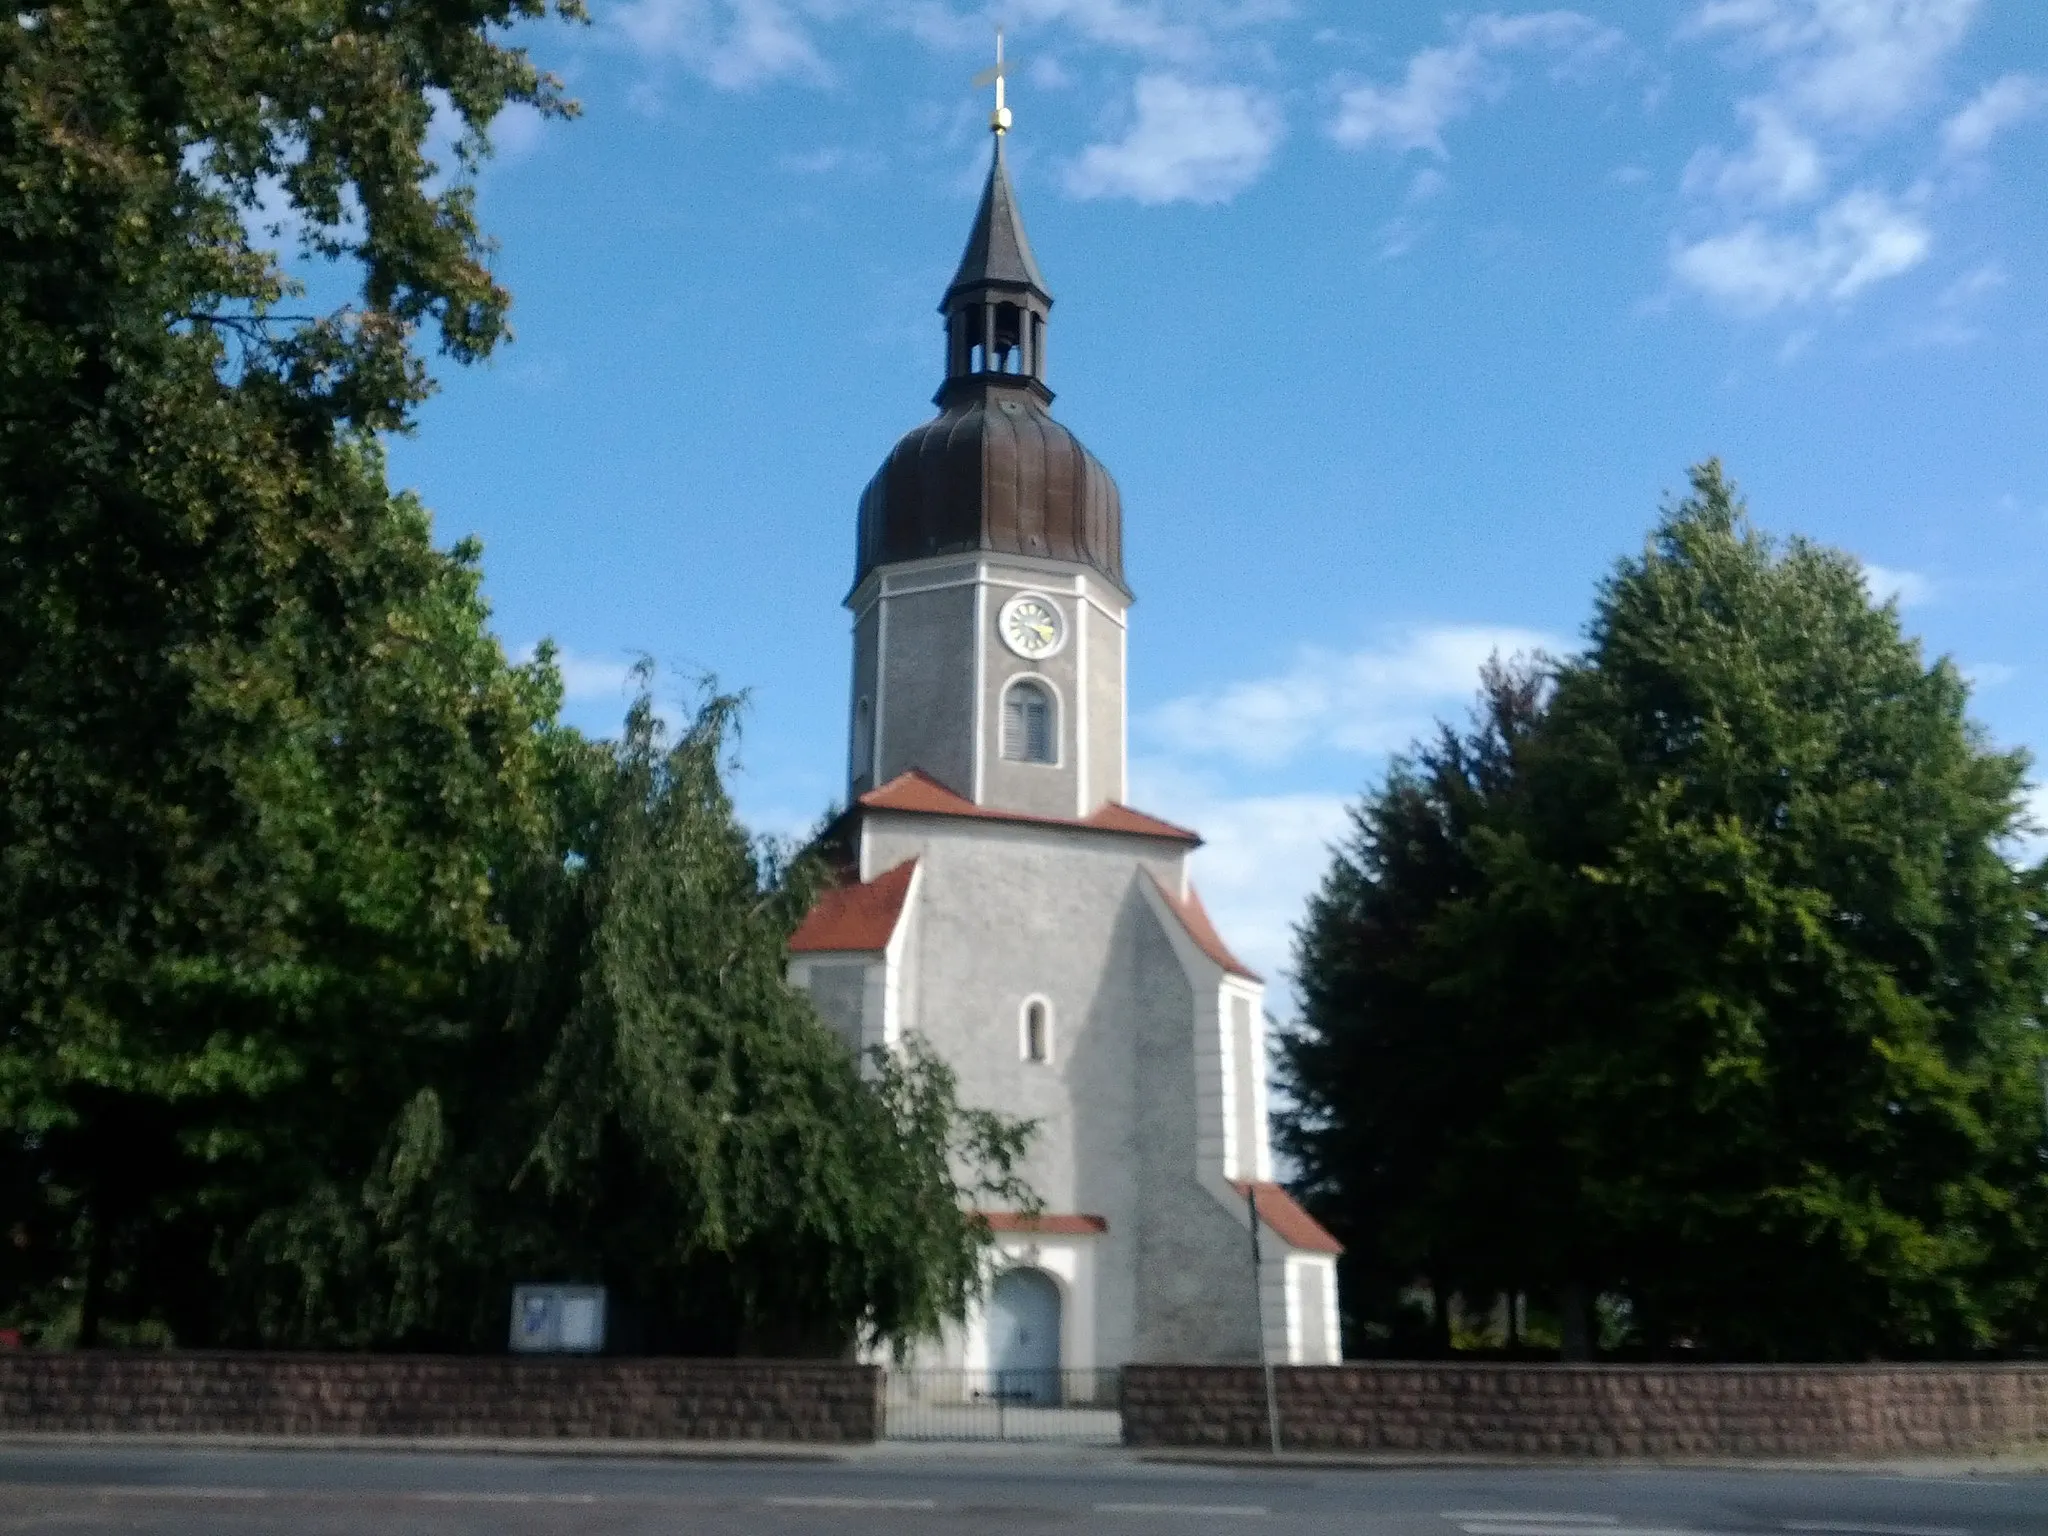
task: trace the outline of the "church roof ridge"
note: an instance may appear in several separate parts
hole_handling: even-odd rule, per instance
[[[1197,832],[1111,800],[1084,818],[1070,818],[980,805],[962,796],[918,768],[902,772],[884,784],[857,797],[856,806],[869,809],[992,820],[1153,837],[1198,845],[1203,841]]]
[[[977,213],[959,265],[940,305],[942,312],[955,294],[964,289],[989,286],[1023,287],[1033,290],[1050,303],[1052,296],[1036,263],[1009,178],[999,134]]]
[[[1227,972],[1252,981],[1263,981],[1261,977],[1238,960],[1225,943],[1192,884],[1188,885],[1186,897],[1178,896],[1154,874],[1153,882],[1160,896],[1174,913],[1198,948]]]
[[[875,952],[885,949],[896,931],[918,863],[914,856],[871,880],[834,886],[822,893],[789,941],[791,953],[838,952]]]
[[[1285,1186],[1269,1181],[1232,1180],[1232,1186],[1241,1197],[1248,1196],[1255,1186],[1258,1194],[1258,1212],[1261,1223],[1291,1247],[1302,1251],[1341,1254],[1345,1246],[1304,1209]]]

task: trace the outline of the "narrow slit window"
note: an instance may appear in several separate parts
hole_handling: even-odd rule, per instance
[[[1025,1060],[1036,1063],[1044,1063],[1050,1060],[1051,1047],[1049,1010],[1042,1000],[1032,1000],[1025,1007],[1023,1025],[1023,1047]]]
[[[1029,763],[1050,764],[1056,760],[1053,701],[1048,691],[1040,684],[1027,680],[1012,684],[1004,698],[1002,754],[1005,759]]]
[[[873,724],[871,700],[862,696],[856,707],[853,734],[853,773],[856,778],[869,776],[872,770]]]

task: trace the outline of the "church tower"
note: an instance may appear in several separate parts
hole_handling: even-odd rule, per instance
[[[978,806],[1079,817],[1125,795],[1125,618],[1131,599],[1123,578],[1121,510],[1116,484],[1095,457],[1051,415],[1044,370],[1051,295],[1034,258],[1012,190],[1000,137],[963,258],[943,297],[945,377],[935,398],[940,414],[899,441],[860,499],[854,590],[855,641],[849,788],[854,797],[914,767]]]
[[[1076,1391],[1077,1373],[1139,1360],[1325,1362],[1340,1358],[1334,1240],[1272,1180],[1263,986],[1214,928],[1188,875],[1199,835],[1126,805],[1126,586],[1119,491],[1103,465],[1052,415],[1045,360],[1053,298],[1028,241],[1004,156],[1000,80],[992,162],[962,259],[941,300],[944,370],[935,417],[899,440],[859,499],[846,811],[828,839],[848,865],[792,938],[790,977],[853,1050],[898,1050],[914,1034],[953,1068],[963,1101],[1036,1122],[1023,1168],[1044,1212],[983,1211],[996,1240],[985,1307],[918,1358],[961,1371],[972,1392],[1053,1401]],[[1250,1238],[1254,1197],[1260,1230],[1256,1267]]]

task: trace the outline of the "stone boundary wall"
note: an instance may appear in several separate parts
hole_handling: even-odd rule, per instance
[[[1602,1366],[1361,1363],[1326,1367],[1276,1368],[1283,1446],[1293,1450],[1577,1457],[1783,1457],[1819,1460],[1967,1453],[2048,1444],[2048,1365],[1729,1366]],[[1257,1367],[1132,1365],[1123,1372],[1123,1425],[1127,1445],[1155,1447],[1267,1447],[1269,1440],[1262,1373]]]
[[[846,1363],[657,1359],[593,1359],[232,1353],[173,1353],[0,1351],[0,1433],[30,1432],[515,1438],[744,1440],[822,1443],[871,1443],[882,1428],[880,1368]]]

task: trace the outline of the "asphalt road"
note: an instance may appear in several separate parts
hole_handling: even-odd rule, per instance
[[[963,1451],[889,1452],[845,1462],[723,1462],[523,1456],[62,1446],[0,1446],[0,1531],[215,1536],[386,1536],[584,1536],[931,1536],[968,1530],[993,1536],[1321,1536],[1961,1536],[2048,1536],[2048,1476],[1900,1477],[1842,1471],[1474,1468],[1451,1470],[1268,1469],[1148,1464],[1108,1452],[994,1456]]]

